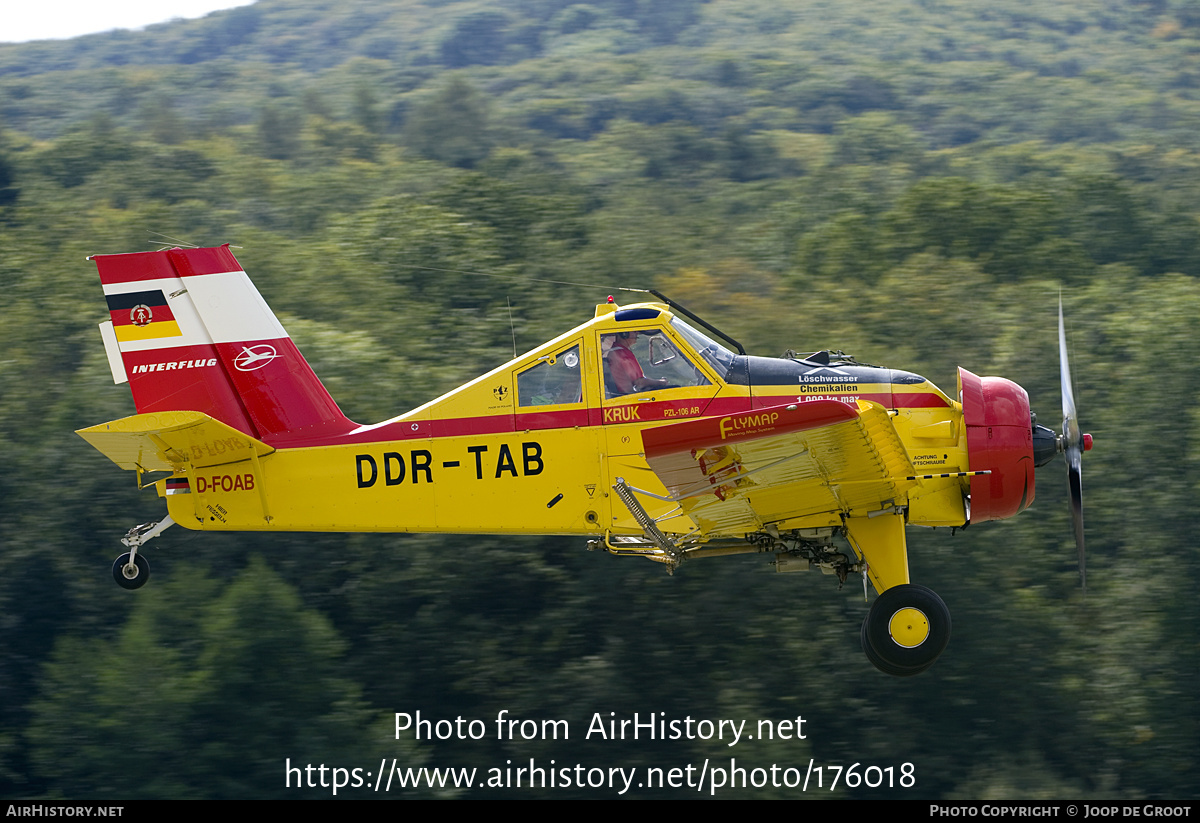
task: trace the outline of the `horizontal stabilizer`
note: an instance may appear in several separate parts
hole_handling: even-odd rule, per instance
[[[79,435],[123,469],[151,471],[178,471],[189,465],[194,468],[216,466],[272,454],[273,448],[208,415],[194,411],[173,411],[134,415],[76,431]]]

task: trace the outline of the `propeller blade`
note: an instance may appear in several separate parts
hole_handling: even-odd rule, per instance
[[[1079,427],[1070,374],[1061,299],[1060,294],[1059,313],[1060,370],[1063,414],[1062,445],[1068,467],[1068,479],[1071,502],[1072,518],[1077,548],[1078,564],[1083,590],[1086,594],[1085,541],[1082,508],[1081,456],[1084,449],[1084,440]]]
[[[1073,395],[1066,340],[1061,298],[1060,294],[1059,318],[1060,369],[1062,404],[1064,423],[1063,433],[1067,441],[1067,445],[1079,443],[1080,439],[1075,402]]]
[[[1068,478],[1070,491],[1073,526],[1076,539],[1078,565],[1082,588],[1086,594],[1086,573],[1084,527],[1082,511],[1082,496],[1080,454],[1079,449],[1073,449],[1067,454],[1068,470]]]

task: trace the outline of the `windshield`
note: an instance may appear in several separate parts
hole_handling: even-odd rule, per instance
[[[722,379],[726,378],[735,356],[730,350],[695,329],[677,317],[671,319],[671,324],[675,331],[683,337],[707,363],[715,369]]]

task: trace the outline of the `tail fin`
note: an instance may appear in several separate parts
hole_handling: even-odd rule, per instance
[[[117,347],[139,413],[185,410],[205,413],[255,438],[290,439],[341,434],[357,426],[344,416],[227,247],[183,249],[95,257],[111,316],[113,334],[104,334],[107,345]]]

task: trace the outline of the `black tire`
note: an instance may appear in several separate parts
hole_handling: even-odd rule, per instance
[[[135,573],[131,576],[127,575],[125,568],[129,563],[131,553],[125,553],[118,557],[114,563],[112,571],[115,582],[121,587],[128,590],[133,590],[142,587],[148,580],[150,574],[149,563],[142,554],[137,554],[134,560]]]
[[[868,658],[879,670],[894,676],[912,676],[929,668],[947,646],[951,631],[951,621],[949,611],[939,596],[927,587],[910,584],[903,584],[884,591],[876,600],[863,623],[861,634],[863,648]]]
[[[874,667],[885,674],[898,677],[912,676],[923,672],[927,667],[911,669],[891,665],[877,654],[870,644],[867,634],[868,633],[869,615],[863,621],[860,633],[860,640],[863,652]]]

